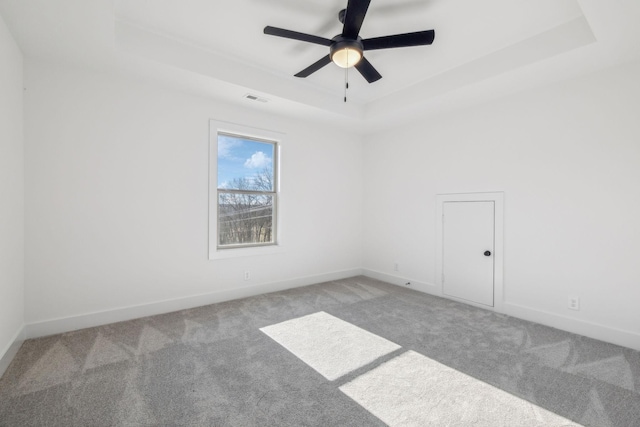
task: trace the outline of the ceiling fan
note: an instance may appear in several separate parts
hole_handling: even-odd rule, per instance
[[[362,39],[359,34],[362,25],[371,0],[348,0],[347,8],[340,11],[338,17],[343,26],[343,32],[331,39],[270,26],[264,28],[265,34],[312,43],[329,47],[329,54],[295,75],[297,77],[305,78],[332,62],[343,68],[355,67],[370,84],[383,77],[364,56],[364,51],[393,48],[428,45],[433,43],[435,36],[435,30],[430,30],[378,37],[366,39]]]

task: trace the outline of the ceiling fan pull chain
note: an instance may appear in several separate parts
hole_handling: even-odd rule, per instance
[[[344,101],[346,104],[347,100],[347,91],[349,86],[348,81],[348,68],[345,68],[345,82],[344,97]]]

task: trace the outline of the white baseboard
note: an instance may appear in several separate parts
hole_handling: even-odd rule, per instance
[[[160,314],[277,291],[362,275],[400,286],[405,287],[406,282],[411,282],[409,288],[433,295],[442,297],[436,285],[406,277],[392,275],[374,270],[354,268],[335,272],[231,289],[210,293],[99,312],[85,314],[27,324],[16,335],[13,341],[0,357],[0,375],[6,369],[18,350],[24,339],[34,338],[148,316]],[[504,302],[502,312],[507,315],[633,349],[640,351],[640,333],[616,329],[603,325],[564,316],[512,303]]]
[[[630,331],[622,330],[599,324],[560,315],[541,310],[531,308],[512,303],[504,302],[504,314],[552,327],[591,338],[615,344],[640,351],[640,334]]]
[[[209,293],[133,306],[126,307],[31,323],[25,325],[25,337],[29,339],[61,333],[123,321],[186,309],[283,290],[361,275],[363,270],[356,268],[317,275],[295,278],[276,282],[240,287]]]
[[[9,366],[11,362],[17,353],[24,340],[24,334],[25,328],[23,325],[16,333],[13,338],[7,346],[0,355],[0,378]]]
[[[607,342],[640,351],[640,334],[578,319],[568,317],[503,301],[501,310],[494,311],[518,318],[602,341]],[[367,269],[363,269],[363,275],[403,287],[406,282],[411,282],[410,288],[426,293],[444,298],[448,298],[439,292],[438,286],[424,282]],[[464,303],[462,300],[454,299],[456,301]]]
[[[362,274],[369,277],[389,283],[396,285],[401,286],[420,291],[422,292],[439,296],[438,287],[433,284],[416,280],[411,278],[393,275],[369,269],[363,269]],[[405,285],[408,281],[410,285]]]

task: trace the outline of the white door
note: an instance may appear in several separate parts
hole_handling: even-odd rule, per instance
[[[443,202],[443,294],[488,306],[494,307],[494,253],[495,201],[471,201],[467,202]]]

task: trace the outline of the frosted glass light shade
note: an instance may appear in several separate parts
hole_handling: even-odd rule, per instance
[[[357,64],[362,58],[362,53],[360,50],[353,48],[348,47],[334,51],[331,57],[332,61],[337,65],[342,68],[348,68],[353,66]]]

